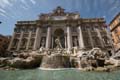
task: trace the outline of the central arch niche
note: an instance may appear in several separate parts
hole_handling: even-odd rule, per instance
[[[56,48],[57,44],[55,42],[56,38],[58,38],[58,36],[62,47],[63,48],[65,48],[65,39],[64,30],[60,28],[59,28],[54,31],[53,40],[53,48]]]

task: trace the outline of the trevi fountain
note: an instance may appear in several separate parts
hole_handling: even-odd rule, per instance
[[[110,39],[107,31],[107,27],[105,25],[105,20],[102,18],[98,18],[88,19],[80,18],[80,16],[78,13],[74,13],[64,12],[64,9],[58,6],[52,13],[45,14],[41,14],[39,20],[33,21],[18,21],[14,30],[14,33],[11,39],[11,41],[5,56],[0,57],[0,79],[3,80],[120,80],[119,76],[120,72],[119,68],[120,64],[120,52],[115,53],[112,50]]]

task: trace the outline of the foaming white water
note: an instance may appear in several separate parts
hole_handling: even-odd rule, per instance
[[[46,70],[62,70],[59,68],[55,69],[51,68],[45,68],[41,67],[37,69]]]
[[[75,69],[80,69],[78,68],[45,68],[41,67],[37,69],[46,70],[62,70]]]

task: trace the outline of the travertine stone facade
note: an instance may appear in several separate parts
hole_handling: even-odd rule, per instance
[[[32,21],[18,21],[15,28],[8,50],[12,51],[27,50],[38,50],[42,47],[43,47],[48,50],[56,48],[57,44],[60,44],[56,42],[58,38],[60,43],[63,49],[67,49],[70,50],[74,47],[78,47],[79,50],[88,50],[93,48],[98,47],[105,50],[109,50],[111,49],[111,45],[110,40],[107,33],[107,27],[106,27],[104,18],[91,18],[87,19],[83,18],[80,18],[80,15],[77,13],[64,12],[64,9],[60,7],[57,7],[52,13],[44,14],[42,14],[40,15],[38,20]]]
[[[118,13],[115,17],[110,23],[111,24],[109,24],[112,36],[113,44],[114,42],[115,51],[119,51],[120,49],[120,13]]]

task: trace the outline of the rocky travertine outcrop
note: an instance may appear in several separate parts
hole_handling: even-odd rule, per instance
[[[30,52],[32,53],[21,53],[16,56],[17,57],[7,58],[2,58],[4,59],[0,58],[0,62],[1,66],[8,66],[16,68],[28,69],[31,68],[39,67],[40,64],[42,59],[42,55],[39,54],[35,52]]]
[[[0,58],[0,67],[5,67],[7,68],[12,67],[14,68],[27,69],[40,67],[45,68],[79,68],[83,70],[101,70],[108,71],[112,70],[109,68],[112,67],[110,68],[119,67],[120,65],[119,56],[117,53],[115,56],[109,57],[106,55],[108,54],[102,51],[98,48],[93,48],[92,50],[88,51],[80,51],[74,50],[69,53],[65,50],[59,49],[58,51],[58,49],[53,51],[49,50],[42,52],[38,51],[23,52],[17,53],[12,53],[10,57]],[[5,66],[10,66],[8,67]]]
[[[84,53],[80,56],[79,55],[81,68],[92,67],[104,67],[105,63],[105,61],[107,54],[106,54],[103,52],[98,48],[94,48],[91,50],[86,52],[82,52]]]

